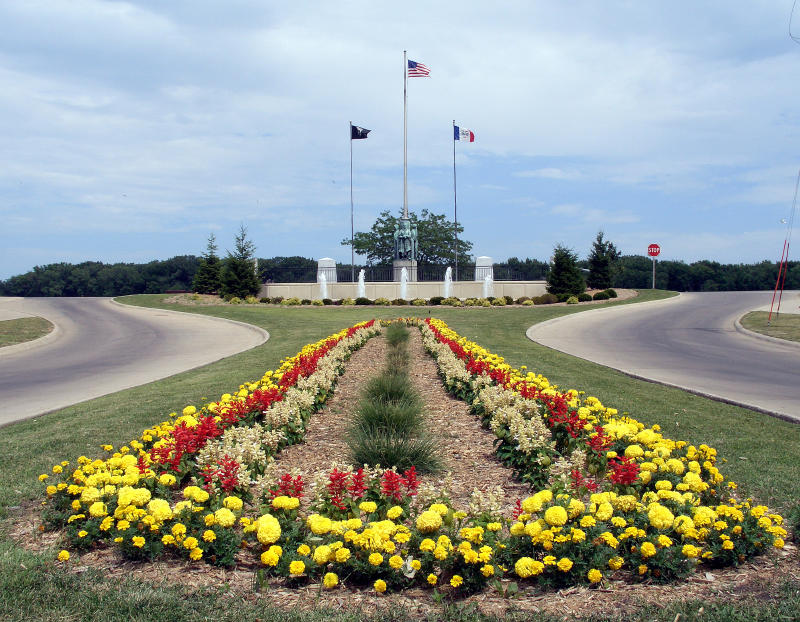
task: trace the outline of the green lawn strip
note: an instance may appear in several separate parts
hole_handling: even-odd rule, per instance
[[[45,319],[40,317],[24,317],[0,321],[0,348],[25,342],[34,340],[44,336],[51,332],[54,327],[52,323]]]
[[[270,332],[270,340],[254,349],[163,380],[90,401],[0,429],[0,514],[8,507],[40,496],[42,487],[36,476],[63,459],[99,455],[98,445],[109,442],[118,445],[138,436],[141,431],[189,403],[200,405],[203,397],[212,400],[243,382],[256,379],[305,345],[364,319],[418,315],[440,317],[462,335],[499,354],[516,367],[524,364],[565,388],[577,387],[649,425],[659,423],[667,437],[715,446],[728,463],[719,465],[725,475],[739,483],[743,491],[781,510],[800,499],[800,480],[794,452],[800,444],[800,426],[658,385],[635,380],[600,366],[535,345],[523,336],[530,325],[559,315],[587,310],[586,306],[517,308],[455,309],[442,307],[286,308],[253,305],[186,308],[190,312],[226,317],[260,326]],[[0,619],[53,619],[53,615],[79,619],[153,619],[148,607],[158,607],[164,620],[204,620],[213,611],[219,619],[349,620],[369,618],[325,609],[308,614],[272,611],[265,603],[227,598],[224,591],[211,590],[202,598],[187,598],[183,588],[152,587],[128,581],[105,590],[103,580],[86,582],[87,575],[67,575],[52,567],[52,555],[35,555],[18,548],[4,534],[0,546]],[[795,581],[775,601],[760,601],[757,606],[700,603],[706,610],[703,619],[774,619],[800,608],[800,587]],[[631,620],[673,620],[676,614],[687,611],[682,604],[625,617]],[[176,308],[163,303],[164,296],[135,296],[125,301],[157,308]],[[467,620],[489,619],[455,608],[454,617]],[[403,613],[395,610],[381,619],[406,619]],[[658,297],[664,292],[644,292],[641,300]]]
[[[741,323],[743,327],[751,331],[772,337],[791,341],[800,342],[800,314],[788,314],[784,313],[778,314],[773,313],[772,318],[768,326],[769,313],[765,311],[755,311],[747,314],[741,318]]]

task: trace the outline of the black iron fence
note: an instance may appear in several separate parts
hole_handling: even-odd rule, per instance
[[[337,265],[337,282],[345,282],[358,281],[360,270],[364,269],[364,282],[390,282],[394,280],[393,266],[356,266],[354,270],[349,266],[343,265]],[[521,270],[507,264],[493,264],[493,280],[502,281],[544,280],[546,276],[546,270]],[[448,266],[436,265],[417,265],[417,281],[438,282],[444,282]],[[451,267],[451,277],[453,281],[475,281],[476,264],[459,264],[456,275],[455,266]]]

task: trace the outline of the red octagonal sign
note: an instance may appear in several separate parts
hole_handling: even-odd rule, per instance
[[[661,250],[659,245],[654,243],[655,244],[650,244],[648,247],[648,255],[652,257],[655,257],[659,255]]]

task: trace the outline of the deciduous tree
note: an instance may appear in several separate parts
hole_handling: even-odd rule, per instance
[[[435,265],[449,265],[455,262],[454,243],[454,223],[448,220],[444,215],[434,214],[424,208],[419,216],[411,212],[409,216],[412,226],[417,226],[418,240],[418,250],[417,259],[420,264]],[[392,216],[387,209],[381,213],[369,232],[357,232],[354,236],[354,250],[359,255],[366,255],[369,264],[375,265],[390,264],[394,258],[394,243],[393,234],[395,226],[401,218]],[[468,263],[473,244],[462,238],[463,226],[459,224],[457,229],[459,236],[457,249],[459,262]],[[348,237],[340,243],[346,247],[352,243]]]

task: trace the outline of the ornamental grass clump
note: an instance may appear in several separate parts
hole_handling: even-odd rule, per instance
[[[423,423],[422,412],[422,402],[412,385],[407,373],[409,358],[406,345],[409,338],[408,330],[404,323],[394,322],[386,327],[386,337],[389,347],[386,357],[386,366],[380,374],[368,382],[346,437],[352,464],[357,465],[378,465],[400,469],[415,467],[419,473],[429,473],[437,470],[442,466],[437,454],[437,443],[427,432]]]

